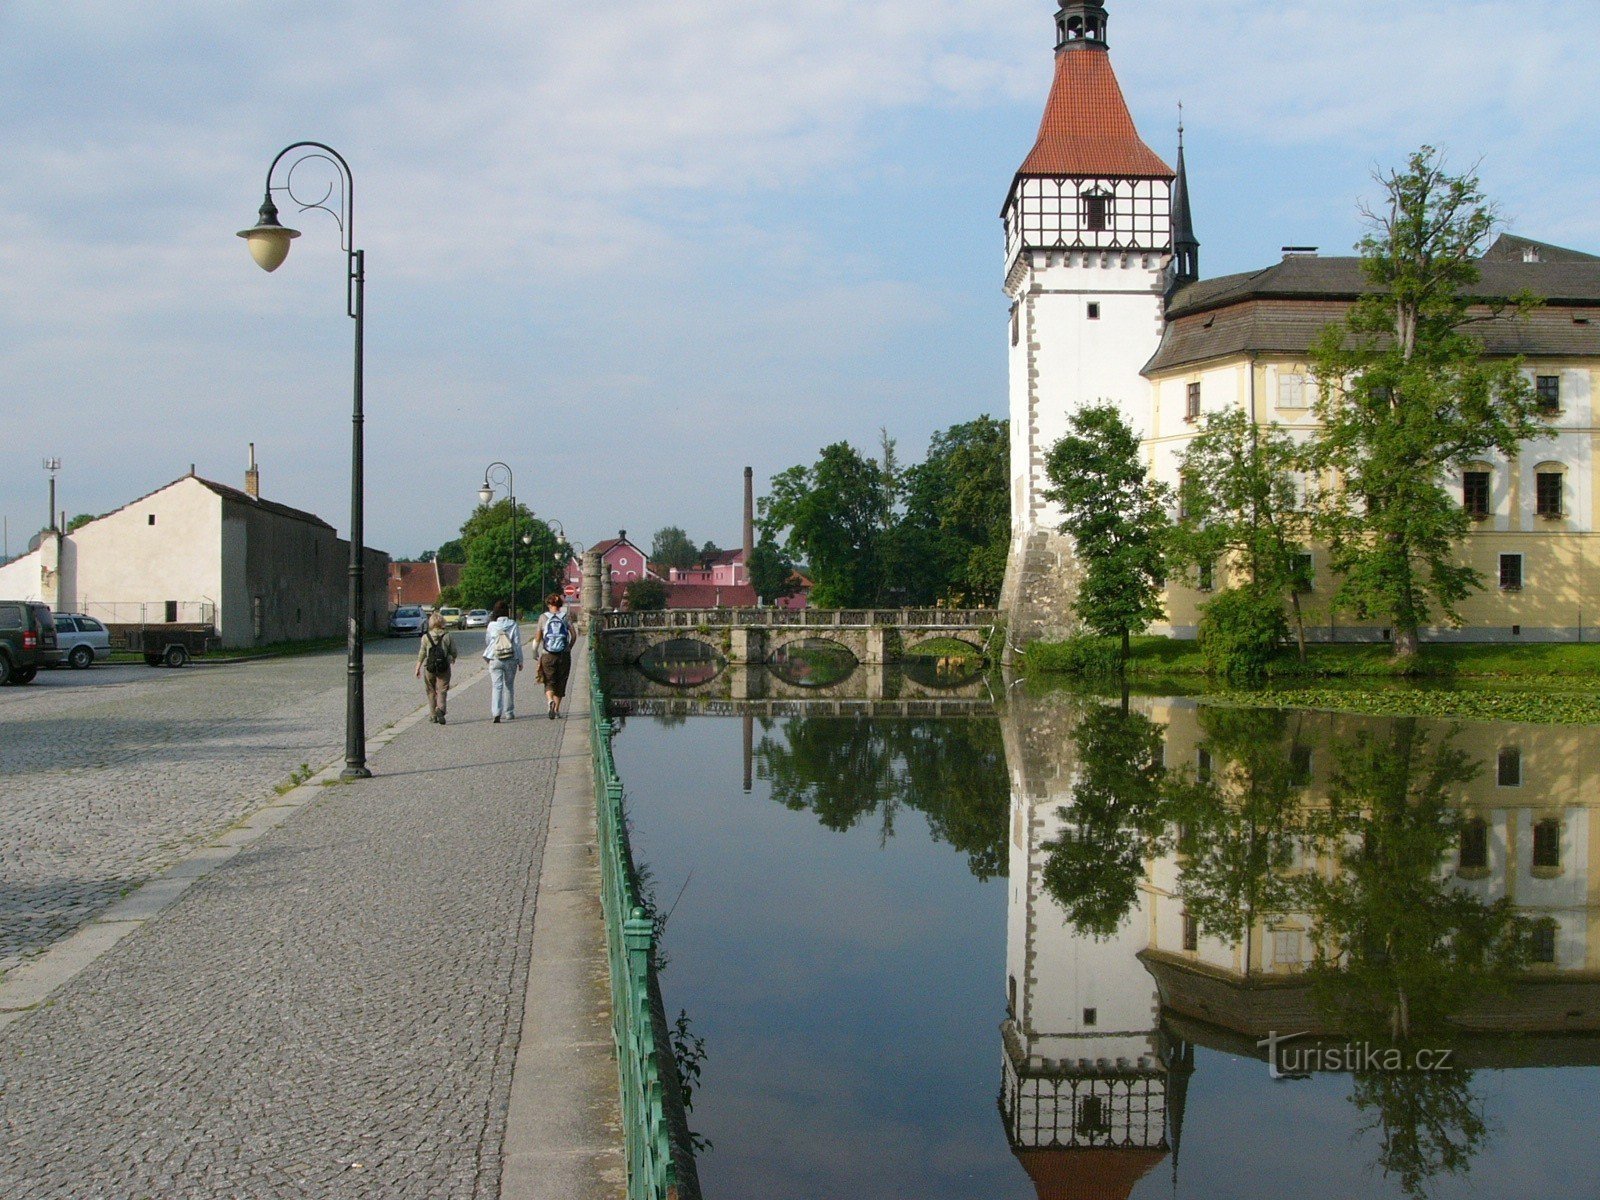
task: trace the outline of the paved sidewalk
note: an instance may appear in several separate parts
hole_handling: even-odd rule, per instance
[[[348,786],[313,780],[131,896],[0,984],[0,1008],[13,1010],[0,1031],[0,1197],[533,1197],[572,1200],[621,1194],[621,1156],[595,872],[592,797],[582,696],[566,721],[546,721],[530,669],[519,680],[523,717],[491,725],[483,674],[453,692],[449,727],[428,724],[421,712],[398,723],[370,758],[376,778]]]

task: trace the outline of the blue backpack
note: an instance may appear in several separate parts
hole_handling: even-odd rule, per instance
[[[543,648],[552,653],[563,653],[569,648],[570,634],[567,618],[563,615],[558,613],[550,616],[546,623],[543,635]]]

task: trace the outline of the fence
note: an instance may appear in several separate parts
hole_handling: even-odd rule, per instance
[[[207,600],[189,601],[159,601],[133,602],[99,601],[85,597],[79,599],[77,611],[108,624],[139,626],[153,624],[211,625],[215,623],[215,603]]]
[[[641,899],[623,805],[623,790],[612,753],[612,729],[600,676],[598,639],[591,631],[588,657],[591,701],[591,735],[601,867],[601,893],[606,925],[613,1012],[613,1032],[617,1050],[630,1200],[700,1200],[700,1188],[682,1098],[682,1090],[656,974],[656,926]]]
[[[600,626],[606,630],[722,627],[891,627],[971,629],[993,627],[1000,619],[999,610],[917,609],[752,609],[716,608],[645,611],[607,612],[600,614]]]

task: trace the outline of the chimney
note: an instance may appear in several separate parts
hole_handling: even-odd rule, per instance
[[[747,573],[753,556],[754,544],[754,530],[753,469],[747,465],[744,469],[744,500],[743,545],[745,566]]]
[[[245,476],[245,490],[249,496],[258,500],[260,495],[259,486],[259,472],[256,461],[254,442],[249,444],[249,461]]]

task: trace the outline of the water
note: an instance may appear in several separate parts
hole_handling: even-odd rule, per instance
[[[714,1145],[699,1161],[707,1197],[973,1197],[1590,1196],[1600,1189],[1592,1131],[1600,1114],[1600,867],[1600,755],[1593,729],[1243,712],[1165,698],[1112,701],[1015,689],[996,712],[981,680],[942,690],[886,674],[855,679],[859,690],[892,697],[876,707],[750,673],[671,695],[634,675],[613,685],[635,695],[614,748],[629,791],[635,848],[669,917],[663,987],[670,1017],[685,1009],[709,1053],[690,1124]]]

